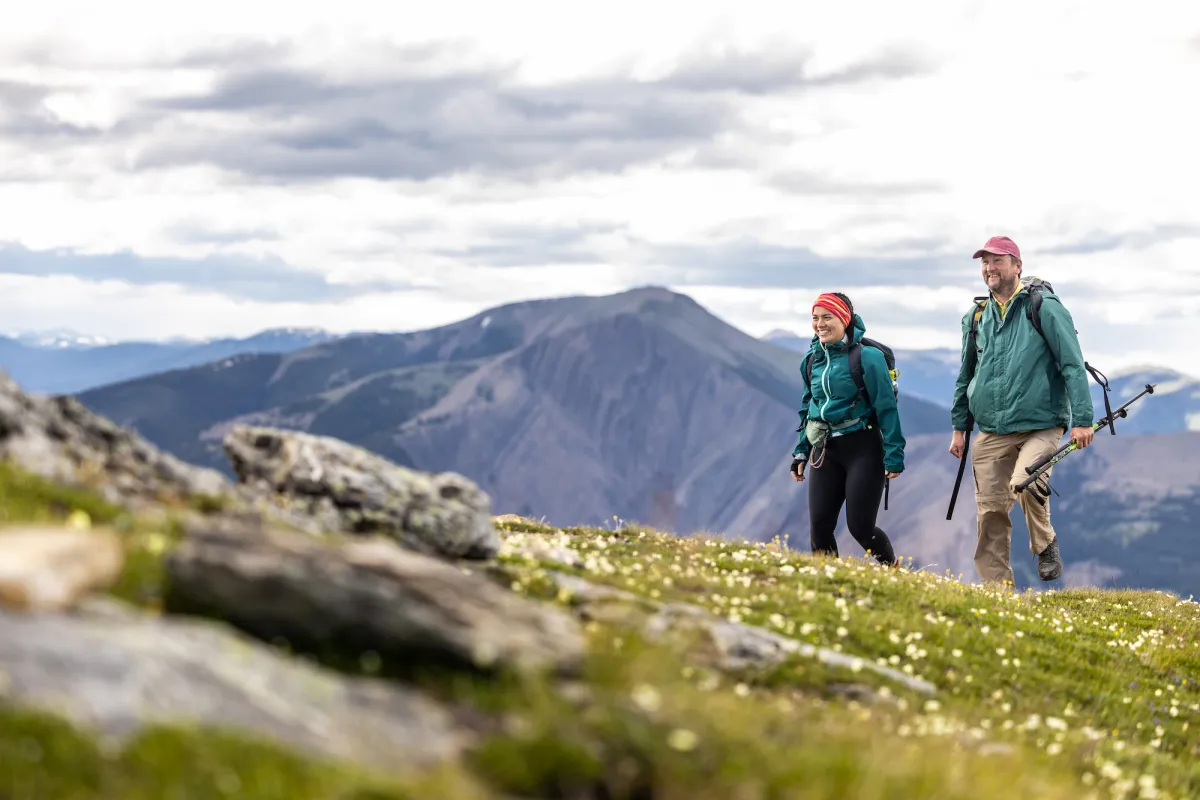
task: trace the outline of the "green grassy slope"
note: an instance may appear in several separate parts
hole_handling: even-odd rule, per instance
[[[402,798],[406,797],[653,798],[974,798],[1187,797],[1200,795],[1200,688],[1200,610],[1195,603],[1157,592],[1066,591],[1015,596],[961,583],[947,576],[890,571],[859,559],[825,561],[772,544],[749,544],[708,536],[680,538],[640,529],[556,531],[521,521],[505,524],[501,565],[512,590],[570,607],[577,599],[554,585],[552,570],[570,572],[656,602],[681,599],[719,614],[900,669],[938,687],[930,698],[866,670],[839,669],[798,654],[768,669],[718,673],[669,643],[645,641],[616,615],[588,621],[590,654],[585,675],[566,686],[532,678],[430,675],[426,687],[469,712],[480,738],[464,761],[432,775],[370,776],[336,764],[323,764],[226,732],[167,729],[151,730],[120,753],[108,753],[54,717],[0,708],[0,798]],[[127,535],[131,557],[114,595],[156,609],[163,579],[157,562],[178,526],[134,517],[77,492],[66,491],[6,468],[0,471],[0,516],[5,520],[60,519],[78,508]],[[579,553],[582,565],[570,569],[516,554],[534,536]]]

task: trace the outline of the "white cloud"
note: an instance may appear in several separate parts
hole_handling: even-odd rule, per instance
[[[1200,335],[1200,273],[1192,267],[1200,222],[1191,194],[1200,177],[1200,127],[1182,89],[1200,81],[1200,6],[1140,2],[1135,26],[1125,4],[924,2],[904,4],[652,3],[437,3],[416,14],[355,0],[329,7],[219,1],[169,9],[136,2],[27,4],[0,29],[0,95],[17,98],[0,112],[0,239],[35,250],[130,251],[151,259],[237,254],[271,257],[334,282],[416,286],[408,294],[373,292],[338,303],[265,303],[153,285],[97,284],[104,303],[89,302],[87,284],[67,277],[3,277],[0,313],[35,327],[69,326],[109,336],[246,332],[278,323],[404,329],[450,321],[497,302],[557,294],[598,293],[659,281],[685,292],[750,332],[805,327],[811,295],[843,287],[880,322],[872,331],[901,346],[954,346],[956,320],[980,286],[970,252],[992,233],[1010,233],[1026,251],[1029,269],[1052,279],[1106,364],[1195,359],[1183,345]],[[331,174],[337,165],[304,177],[266,169],[278,139],[315,107],[298,94],[288,114],[250,119],[243,110],[149,109],[148,103],[217,91],[222,71],[240,66],[304,68],[354,83],[395,81],[397,64],[382,59],[380,47],[438,45],[412,72],[513,69],[505,88],[527,117],[498,102],[493,83],[470,84],[431,114],[429,135],[479,135],[449,163],[482,167],[415,180]],[[769,286],[730,246],[726,263],[688,270],[666,263],[668,253],[716,251],[733,241],[777,249],[776,263],[804,250],[845,263],[825,276],[801,265],[787,286]],[[613,138],[546,138],[546,158],[601,165],[597,171],[552,172],[535,150],[537,113],[567,102],[580,104],[568,130],[614,130]],[[634,93],[665,77],[722,89],[671,96],[671,104],[630,104]],[[894,255],[913,260],[889,285],[862,286],[867,266]],[[405,108],[352,107],[349,119],[395,125]],[[1168,309],[1172,337],[1149,336],[1144,320],[1155,309]],[[890,69],[895,77],[820,85],[821,77]],[[288,170],[312,166],[327,149],[288,153]],[[152,153],[177,156],[160,169],[137,168]],[[373,166],[394,166],[395,149],[381,149]],[[788,86],[800,67],[815,86]],[[197,141],[208,148],[204,159],[183,156]],[[519,165],[485,173],[487,158]],[[178,61],[205,50],[224,56]],[[345,135],[345,127],[305,135]]]
[[[186,337],[206,337],[212,335],[248,335],[268,327],[318,327],[337,332],[370,330],[391,331],[417,330],[452,322],[477,312],[478,304],[448,300],[443,295],[417,291],[365,295],[338,303],[267,303],[233,299],[228,296],[164,285],[138,286],[117,281],[89,282],[72,276],[36,277],[0,275],[0,304],[7,331],[50,328],[46,321],[51,318],[63,327],[86,332],[94,331],[108,339],[166,339],[165,333]]]

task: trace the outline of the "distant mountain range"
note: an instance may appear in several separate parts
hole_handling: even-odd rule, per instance
[[[559,525],[612,523],[619,517],[679,532],[718,531],[763,540],[779,535],[806,549],[808,536],[805,491],[786,474],[802,392],[797,352],[732,328],[685,295],[652,287],[601,297],[568,297],[499,306],[456,323],[420,332],[345,336],[287,352],[246,354],[127,380],[80,393],[83,403],[186,460],[228,470],[218,442],[232,423],[269,424],[336,436],[418,469],[456,471],[476,481],[493,497],[495,511],[531,515]],[[1055,471],[1054,520],[1063,543],[1067,584],[1134,585],[1190,594],[1200,588],[1200,461],[1190,457],[1200,434],[1134,435],[1134,423],[1150,427],[1188,418],[1194,381],[1168,374],[1156,397],[1141,404],[1115,437],[1102,435],[1093,449],[1069,456]],[[947,391],[933,381],[953,381],[956,360],[938,352],[901,353],[901,415],[909,442],[907,471],[891,484],[890,505],[879,521],[918,564],[971,576],[975,531],[971,470],[967,470],[953,521],[944,520],[957,463],[948,453]],[[1013,560],[1020,585],[1038,585],[1018,514]],[[1118,395],[1148,376],[1136,374],[1113,380]],[[858,552],[844,530],[839,537],[845,552]]]
[[[503,305],[454,324],[415,333],[347,337],[289,353],[248,355],[93,389],[78,395],[85,404],[187,460],[228,470],[218,440],[235,421],[285,425],[360,443],[402,464],[437,470],[456,470],[480,482],[503,508],[569,522],[602,523],[616,515],[647,520],[678,530],[726,525],[759,483],[784,475],[795,440],[802,389],[793,353],[751,337],[711,315],[688,297],[651,287],[605,297],[576,297]],[[913,434],[945,430],[946,410],[912,397],[901,407],[905,429]]]
[[[1139,392],[1148,384],[1156,384],[1151,402],[1138,402],[1129,409],[1127,417],[1116,421],[1117,433],[1144,434],[1173,433],[1200,430],[1200,380],[1173,370],[1157,367],[1144,367],[1108,373],[1100,371],[1109,380],[1109,404],[1115,409]],[[896,350],[895,354],[900,372],[898,383],[903,396],[914,396],[944,407],[950,406],[960,363],[959,353],[955,350],[943,348],[920,350]],[[796,352],[806,352],[812,339],[777,330],[765,335],[764,340]],[[1097,421],[1105,414],[1103,391],[1094,379],[1088,378]]]
[[[283,328],[266,330],[245,338],[223,338],[195,341],[181,339],[149,342],[116,342],[63,330],[21,333],[0,337],[0,366],[27,391],[54,394],[72,394],[92,388],[166,371],[199,365],[246,353],[278,353],[289,352],[339,337],[318,329]]]

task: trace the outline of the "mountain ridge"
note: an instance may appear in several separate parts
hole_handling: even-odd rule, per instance
[[[552,525],[601,525],[614,518],[632,519],[673,532],[718,531],[764,541],[782,535],[807,548],[806,490],[787,475],[803,388],[797,352],[752,337],[713,315],[689,297],[659,287],[599,297],[578,296],[507,304],[422,332],[354,336],[282,354],[242,356],[81,393],[84,404],[193,464],[222,468],[219,439],[237,423],[287,427],[344,439],[410,468],[460,472],[483,487],[504,512],[543,517]],[[1152,447],[1140,441],[1133,423],[1169,394],[1142,400],[1111,441],[1102,431],[1095,450],[1071,456],[1055,469],[1056,505],[1068,563],[1065,584],[1143,579],[1187,594],[1196,580],[1186,563],[1200,558],[1182,537],[1200,518],[1192,509],[1200,484],[1189,472],[1162,468],[1198,442],[1186,434],[1163,434]],[[909,361],[901,363],[900,408],[908,443],[905,474],[891,483],[888,508],[879,521],[905,553],[966,575],[973,575],[974,501],[968,469],[953,521],[943,519],[958,464],[947,452],[950,422],[945,406],[925,401],[909,389]],[[1021,546],[1022,522],[1014,513],[1014,562],[1019,584],[1041,587]],[[1110,487],[1120,469],[1149,476]],[[843,528],[838,537],[844,548],[855,551]],[[1128,538],[1131,531],[1142,531],[1140,543]],[[1092,518],[1102,507],[1108,522]],[[1114,378],[1114,397],[1125,388]]]
[[[61,331],[50,332],[52,339],[40,339],[40,334],[27,334],[20,337],[0,337],[0,367],[28,391],[49,394],[72,394],[105,385],[115,384],[153,374],[199,365],[249,353],[283,353],[342,337],[319,329],[287,328],[268,328],[246,337],[217,337],[201,340],[174,339],[159,341],[94,341],[92,337],[66,332],[71,335],[64,339]]]
[[[287,424],[316,433],[338,434],[407,466],[446,464],[475,477],[502,501],[526,506],[522,493],[550,492],[542,501],[553,516],[576,512],[597,523],[615,513],[644,513],[651,507],[678,508],[682,501],[651,500],[691,491],[718,497],[741,497],[745,489],[726,490],[662,455],[663,463],[640,476],[655,488],[632,487],[604,476],[622,471],[646,445],[629,437],[662,435],[664,452],[699,437],[686,429],[691,418],[702,419],[726,464],[743,463],[742,472],[767,478],[761,452],[773,452],[785,467],[796,439],[797,411],[803,389],[794,354],[755,339],[712,314],[687,296],[653,285],[601,297],[578,296],[505,304],[437,328],[400,334],[378,334],[341,339],[281,355],[252,355],[99,388],[79,395],[84,403],[192,462],[223,468],[218,439],[235,422]],[[503,476],[528,470],[492,445],[487,433],[517,442],[523,426],[534,426],[564,460],[586,451],[596,489],[590,501],[575,500],[576,485],[561,482],[558,464],[520,484]],[[943,428],[943,409],[909,398],[900,408],[910,432]],[[718,406],[749,426],[744,447],[723,438],[731,417],[712,414]],[[697,525],[713,524],[713,519],[683,515]],[[601,416],[617,408],[619,426]],[[711,458],[701,447],[696,458],[703,464]]]

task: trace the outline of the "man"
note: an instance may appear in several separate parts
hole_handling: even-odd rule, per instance
[[[1015,583],[1010,561],[1012,524],[1010,514],[1017,495],[1014,487],[1028,477],[1025,467],[1057,450],[1066,428],[1079,447],[1086,448],[1093,439],[1093,407],[1083,358],[1071,315],[1056,295],[1044,290],[1040,309],[1041,335],[1027,317],[1030,290],[1021,283],[1022,265],[1020,250],[1008,236],[992,237],[972,258],[981,259],[981,273],[989,292],[977,324],[974,347],[969,346],[969,333],[976,306],[962,320],[962,361],[953,396],[951,454],[962,459],[971,415],[979,429],[972,457],[977,513],[976,569],[982,581]],[[1037,555],[1040,580],[1055,580],[1063,571],[1057,538],[1050,521],[1049,497],[1042,506],[1029,490],[1018,494],[1029,532],[1031,552]]]

